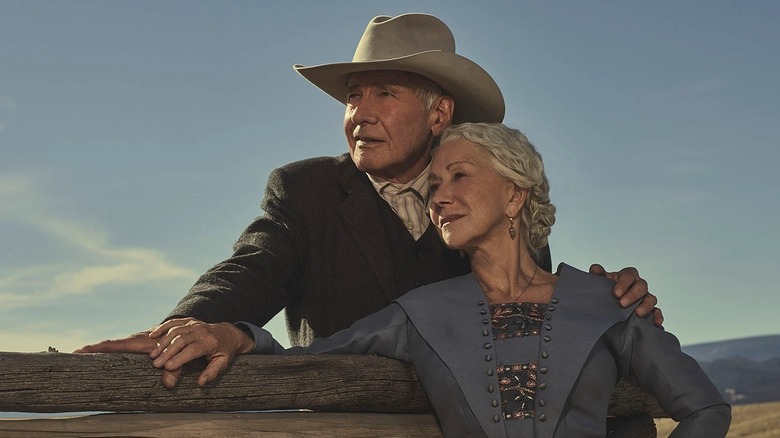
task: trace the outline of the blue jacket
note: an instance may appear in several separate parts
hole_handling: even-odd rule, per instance
[[[284,350],[265,330],[249,325],[255,338],[255,353],[268,354],[353,353],[376,354],[412,363],[433,407],[445,437],[477,436],[500,437],[512,434],[518,420],[537,437],[604,437],[609,397],[620,377],[652,394],[667,413],[679,423],[671,437],[725,437],[730,423],[730,408],[695,360],[683,353],[676,338],[653,324],[652,320],[635,317],[631,309],[621,309],[612,295],[612,284],[609,280],[562,265],[553,296],[547,310],[541,335],[532,339],[537,356],[538,370],[534,418],[505,421],[502,416],[497,373],[490,371],[496,365],[492,353],[493,339],[487,300],[472,273],[413,290],[399,298],[390,306],[327,338],[318,338],[311,345]]]

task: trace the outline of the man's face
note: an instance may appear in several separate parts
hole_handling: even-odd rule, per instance
[[[436,110],[429,110],[411,86],[411,81],[406,73],[395,71],[372,71],[352,74],[349,79],[344,126],[351,157],[358,169],[379,178],[400,183],[411,181],[415,177],[426,167],[429,161],[433,136],[442,133],[437,125],[439,117]]]

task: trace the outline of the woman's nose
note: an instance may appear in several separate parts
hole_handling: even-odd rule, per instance
[[[432,207],[439,209],[445,205],[450,204],[450,198],[445,186],[439,185],[436,190],[431,193],[429,201]]]

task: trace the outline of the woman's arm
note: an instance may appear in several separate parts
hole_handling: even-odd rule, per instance
[[[679,424],[670,437],[699,437],[706,438],[725,437],[731,421],[731,410],[729,405],[695,359],[682,352],[677,337],[653,325],[651,320],[632,315],[625,323],[616,325],[609,331],[620,338],[618,357],[618,363],[622,377],[652,394],[667,413]]]
[[[375,354],[408,362],[408,336],[409,320],[399,304],[393,303],[387,307],[356,322],[350,327],[340,331],[327,338],[316,338],[309,346],[284,349],[272,336],[268,331],[246,322],[237,323],[238,327],[250,332],[256,344],[250,353],[261,354],[314,354],[321,353],[344,354]]]

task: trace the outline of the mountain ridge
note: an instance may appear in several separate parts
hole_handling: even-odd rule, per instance
[[[742,404],[780,401],[780,335],[764,335],[682,346],[682,350],[697,360],[713,382],[720,390],[726,400],[735,405]]]
[[[743,358],[758,361],[762,361],[780,356],[780,335],[763,335],[757,336],[739,338],[727,340],[702,343],[682,346],[682,350],[689,355],[701,362],[712,362],[716,360],[723,359]]]

